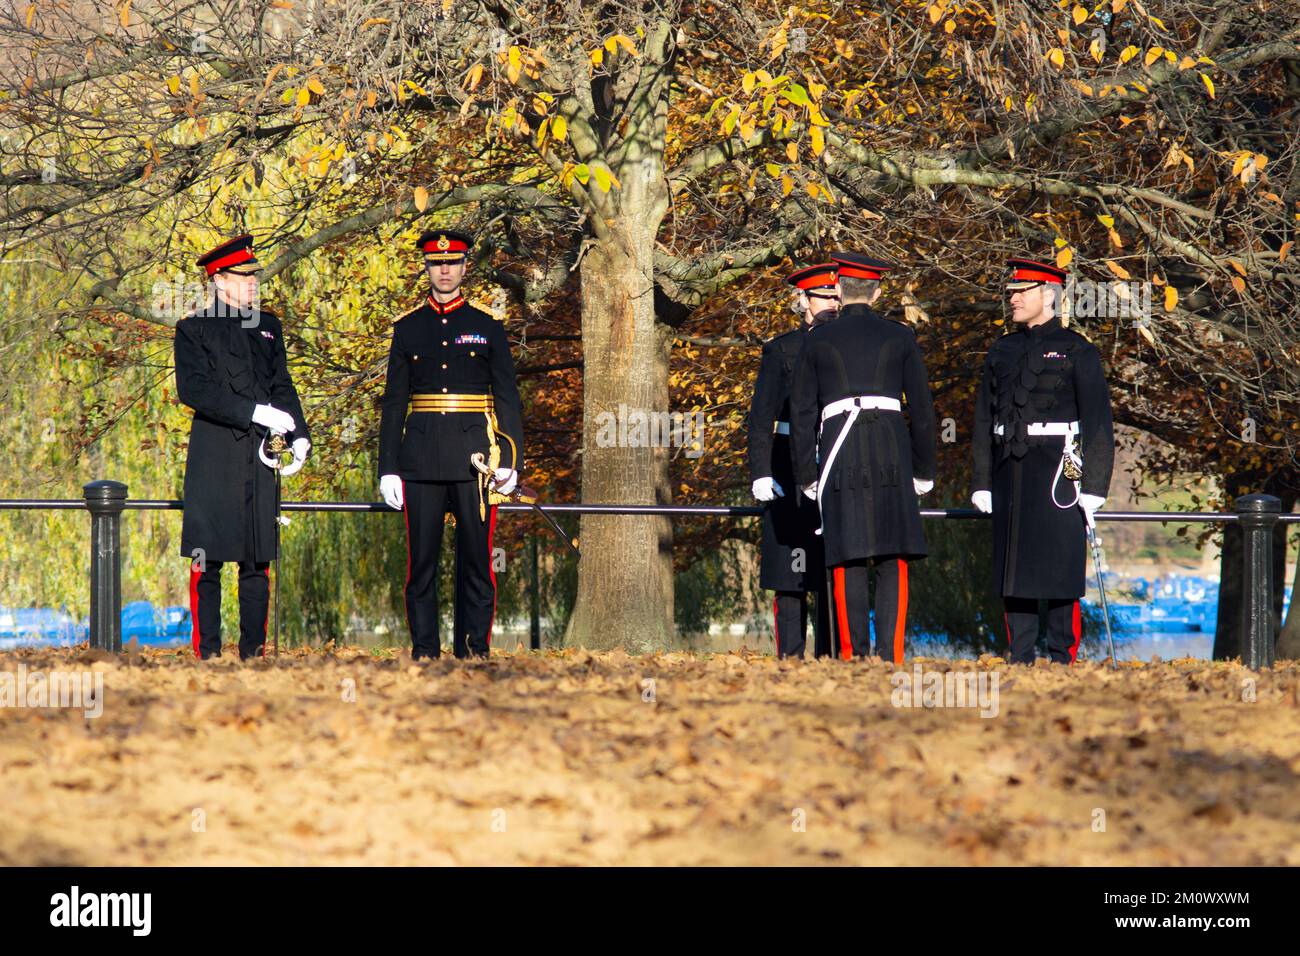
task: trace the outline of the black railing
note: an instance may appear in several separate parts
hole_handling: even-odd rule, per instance
[[[1196,512],[1114,511],[1098,513],[1096,519],[1103,522],[1216,523],[1240,525],[1244,538],[1242,625],[1244,665],[1256,670],[1274,665],[1272,542],[1276,525],[1300,521],[1300,514],[1281,514],[1281,500],[1272,495],[1254,494],[1236,498],[1232,512]],[[121,576],[120,521],[123,510],[183,510],[182,500],[128,499],[126,484],[102,479],[85,485],[83,499],[0,499],[0,510],[88,510],[91,515],[91,548],[89,641],[92,647],[121,652]],[[621,504],[546,504],[546,512],[557,514],[660,515],[672,517],[757,517],[764,508],[752,506],[625,505]],[[393,512],[383,502],[283,502],[283,511],[316,512]],[[982,519],[988,516],[972,509],[921,509],[922,517],[934,519]],[[533,510],[529,504],[501,504],[498,511],[527,513]]]

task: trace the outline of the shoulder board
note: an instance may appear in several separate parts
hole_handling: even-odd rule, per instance
[[[395,323],[410,315],[419,309],[424,305],[423,301],[395,316],[392,321]]]

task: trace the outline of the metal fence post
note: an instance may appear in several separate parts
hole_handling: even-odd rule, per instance
[[[108,480],[99,480],[84,485],[83,490],[86,508],[91,514],[91,550],[89,640],[91,647],[117,652],[121,652],[121,585],[120,518],[125,506],[128,488],[124,483]]]
[[[1281,501],[1277,497],[1263,494],[1252,494],[1235,498],[1234,506],[1243,535],[1243,588],[1241,642],[1242,659],[1245,666],[1256,670],[1273,666],[1274,660],[1272,553],[1273,535],[1281,510]]]

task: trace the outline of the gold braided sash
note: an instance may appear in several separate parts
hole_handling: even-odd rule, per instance
[[[433,412],[437,413],[458,412],[474,412],[486,414],[491,413],[494,408],[492,395],[486,394],[415,393],[411,396],[409,408],[410,412]]]

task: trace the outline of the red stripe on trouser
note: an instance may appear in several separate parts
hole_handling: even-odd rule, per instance
[[[201,638],[200,634],[199,613],[198,581],[202,572],[192,568],[190,587],[190,594],[192,621],[192,644],[196,657],[201,657],[200,646]]]
[[[1073,601],[1072,616],[1072,626],[1073,642],[1069,649],[1071,663],[1075,662],[1077,658],[1077,653],[1081,637],[1081,606],[1079,600]]]
[[[412,559],[411,554],[411,537],[409,513],[406,498],[405,480],[401,481],[403,501],[402,509],[406,531],[407,552],[408,560],[403,592],[403,602],[408,628],[413,640],[413,630],[410,618],[410,609],[408,592],[411,576]]]
[[[495,613],[497,590],[493,561],[492,542],[498,508],[494,505],[489,508],[490,516],[489,521],[487,550],[488,554],[488,568],[493,590],[493,608],[486,634],[485,642],[490,653],[492,627],[495,617]]]
[[[1004,624],[1006,628],[1009,648],[1013,648],[1012,632],[1010,627],[1008,614],[1004,611]]]
[[[267,623],[270,612],[271,585],[270,568],[268,564],[268,569],[264,573],[267,579],[268,597],[268,602],[266,614],[264,616],[264,639],[261,648],[260,656],[265,657],[266,653],[267,635]],[[278,565],[276,572],[278,576]]]
[[[840,641],[841,659],[850,660],[852,656],[852,646],[848,623],[848,616],[845,598],[845,587],[844,566],[836,566],[834,570],[834,586],[838,628]]]
[[[899,558],[898,563],[898,599],[895,626],[893,656],[895,664],[902,664],[904,654],[906,617],[908,605],[908,565],[906,560]]]
[[[773,612],[774,632],[776,651],[776,656],[781,658],[781,649],[779,631],[778,598],[774,597],[772,607]]]

